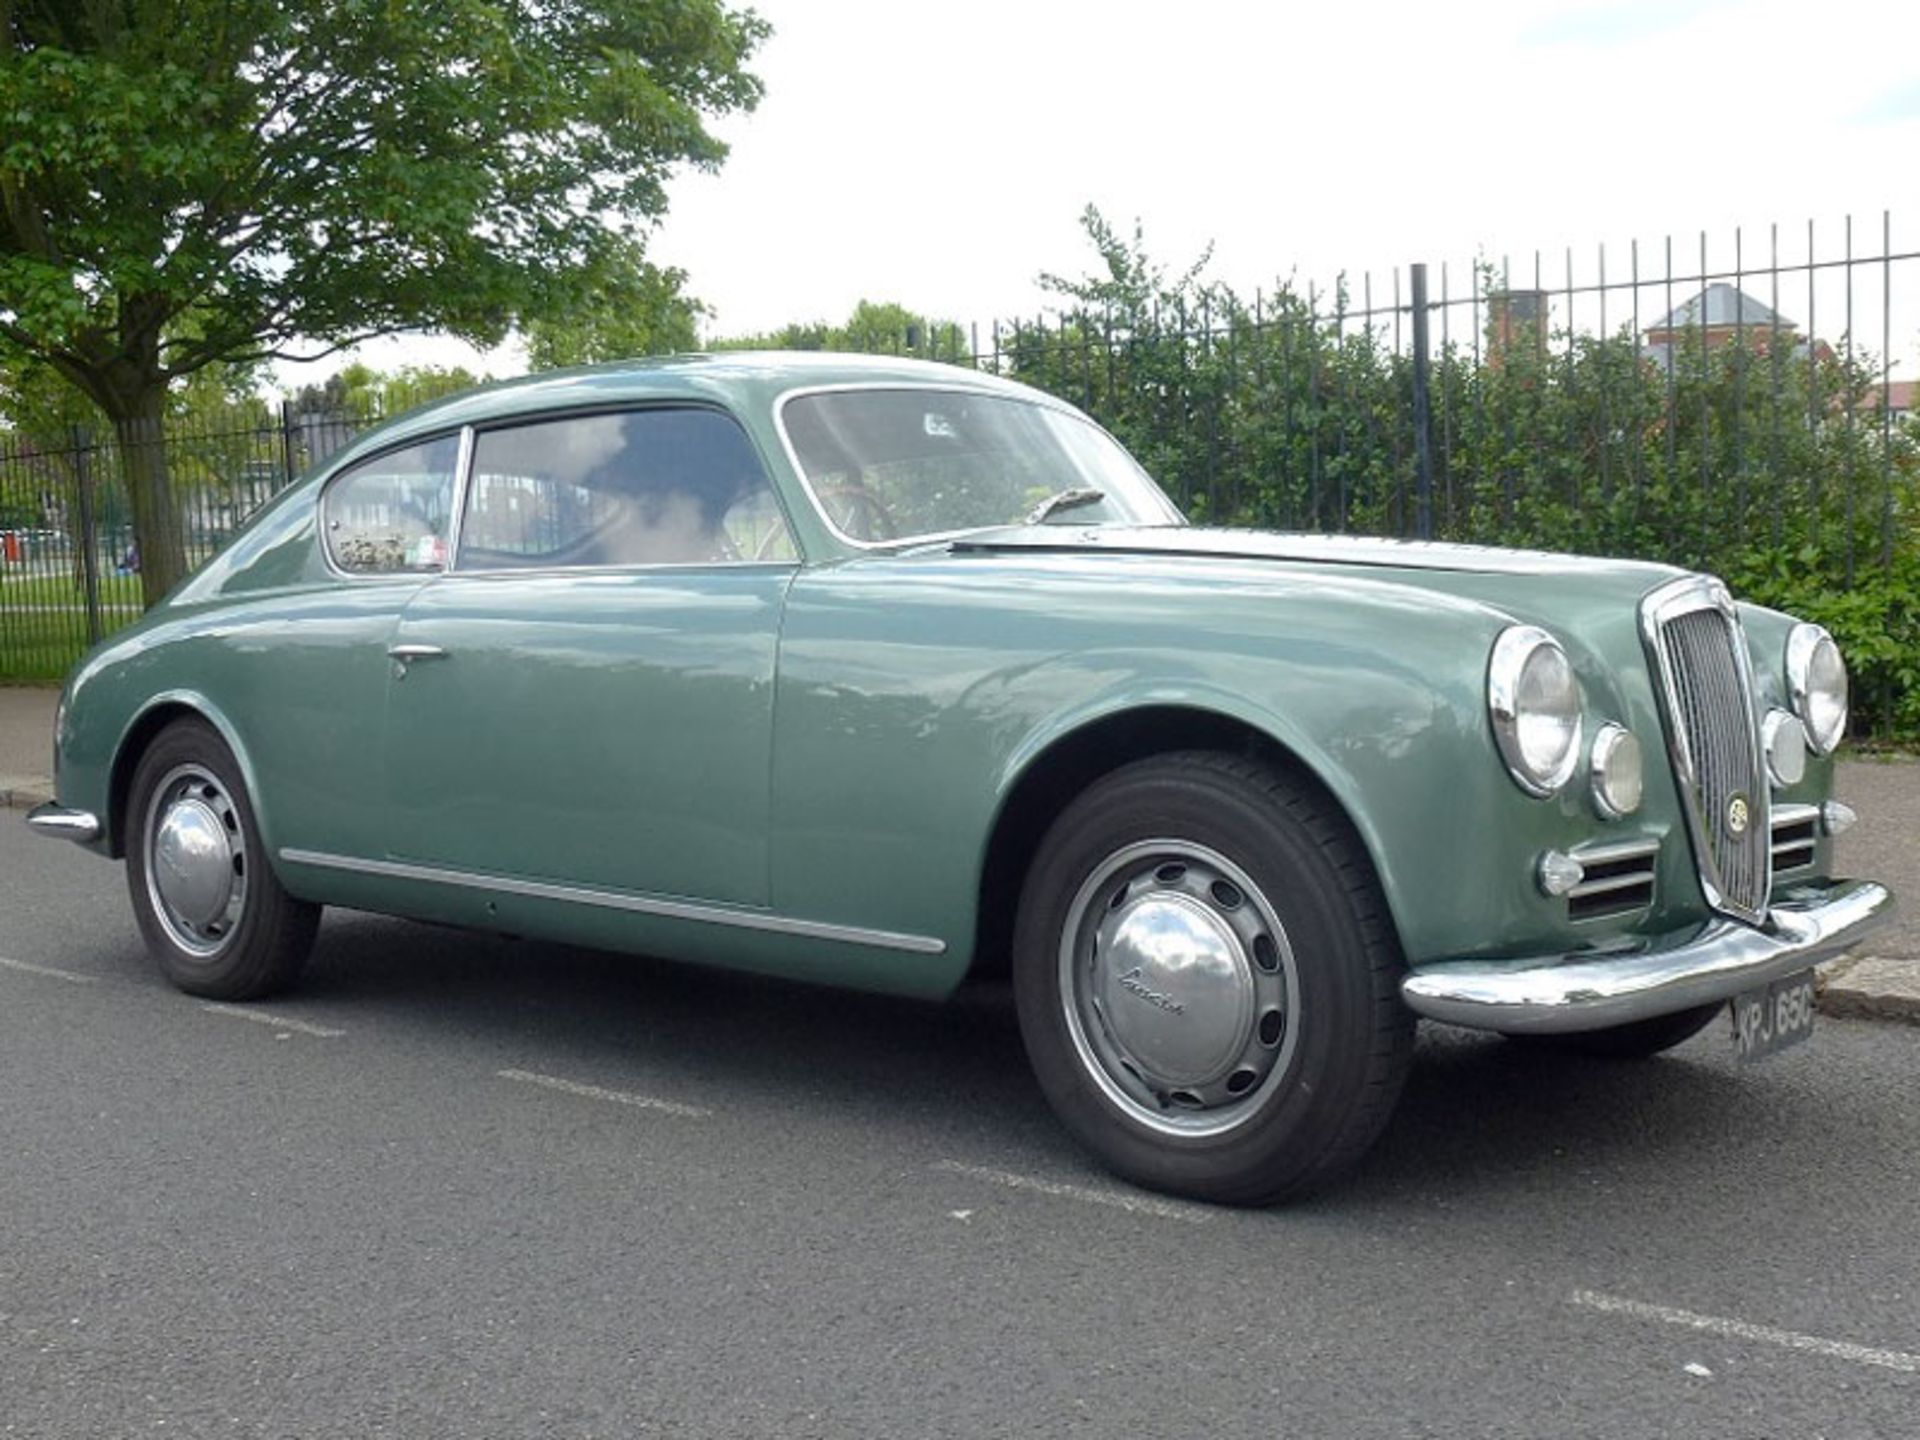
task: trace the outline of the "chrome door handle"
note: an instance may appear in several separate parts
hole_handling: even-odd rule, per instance
[[[417,661],[446,658],[448,653],[444,648],[429,644],[396,644],[389,647],[387,653],[392,663],[393,678],[397,681],[405,680],[410,664]]]

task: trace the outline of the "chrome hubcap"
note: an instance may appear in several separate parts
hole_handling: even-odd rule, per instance
[[[1293,1046],[1299,982],[1287,937],[1264,894],[1227,858],[1192,841],[1156,840],[1128,846],[1101,862],[1075,896],[1062,936],[1058,971],[1064,1012],[1079,1057],[1110,1100],[1136,1120],[1161,1132],[1195,1136],[1221,1133],[1247,1121],[1283,1083]]]
[[[220,781],[203,767],[188,765],[169,772],[157,789],[150,814],[145,856],[148,894],[154,911],[178,946],[197,956],[210,957],[228,945],[243,913],[246,893],[245,842],[238,809]]]

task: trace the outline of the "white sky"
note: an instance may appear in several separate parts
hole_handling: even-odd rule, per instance
[[[1213,243],[1213,274],[1246,291],[1291,273],[1302,286],[1373,271],[1380,301],[1398,264],[1446,261],[1458,296],[1478,255],[1513,257],[1517,284],[1543,250],[1547,288],[1564,283],[1565,247],[1575,247],[1575,284],[1595,279],[1597,246],[1606,243],[1609,278],[1624,278],[1636,238],[1644,274],[1663,265],[1662,237],[1673,236],[1677,270],[1696,271],[1703,228],[1712,269],[1733,266],[1733,227],[1744,226],[1747,266],[1766,261],[1769,222],[1780,223],[1782,262],[1804,260],[1811,217],[1822,258],[1841,255],[1843,217],[1854,215],[1854,253],[1879,253],[1882,212],[1892,206],[1894,250],[1920,249],[1920,11],[1908,0],[1631,0],[1617,4],[1458,0],[1454,3],[1087,3],[1083,0],[758,0],[775,33],[754,63],[768,90],[758,111],[718,127],[733,152],[718,174],[679,176],[652,257],[685,268],[719,335],[844,316],[864,297],[978,324],[1037,312],[1039,271],[1083,274],[1093,261],[1077,220],[1089,201],[1125,230],[1138,218],[1153,256],[1180,269]],[[1920,261],[1895,268],[1895,378],[1920,371]],[[372,364],[456,358],[453,341],[398,340],[367,348]],[[1880,348],[1879,282],[1856,274],[1856,336]],[[1816,330],[1837,341],[1845,296],[1838,275],[1820,281]],[[1782,289],[1779,309],[1806,325],[1805,277]],[[1665,298],[1646,291],[1643,325]],[[518,367],[506,354],[489,361],[496,374]]]

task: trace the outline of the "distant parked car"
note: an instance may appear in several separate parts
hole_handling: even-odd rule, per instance
[[[1893,903],[1882,885],[1832,878],[1831,756],[1847,728],[1846,672],[1824,631],[1732,600],[1718,580],[1650,565],[1457,547],[1193,528],[1110,436],[1060,401],[976,372],[901,361],[741,355],[631,364],[495,386],[420,410],[360,439],[269,505],[236,542],[71,677],[58,720],[58,795],[31,823],[125,861],[135,915],[165,973],[192,994],[250,1000],[294,983],[326,903],[929,998],[1007,965],[1038,1084],[1069,1129],[1121,1175],[1200,1198],[1263,1203],[1326,1180],[1356,1160],[1384,1125],[1406,1073],[1416,1015],[1620,1054],[1650,1054],[1701,1030],[1730,1000],[1748,1054],[1800,1039],[1812,1023],[1810,965],[1857,940]]]

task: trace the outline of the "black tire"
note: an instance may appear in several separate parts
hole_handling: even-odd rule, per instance
[[[1213,752],[1180,752],[1131,763],[1096,782],[1066,807],[1046,834],[1024,885],[1014,933],[1014,989],[1023,1038],[1042,1090],[1065,1126],[1113,1171],[1147,1187],[1215,1202],[1265,1205],[1326,1184],[1356,1164],[1385,1126],[1404,1082],[1415,1021],[1398,996],[1404,961],[1369,859],[1344,816],[1310,787],[1272,766]],[[1184,926],[1203,939],[1210,969],[1204,976],[1160,938]]]
[[[312,947],[322,907],[287,895],[271,869],[238,764],[219,733],[202,721],[182,720],[161,731],[141,757],[131,782],[125,865],[133,909],[143,937],[169,981],[190,994],[226,1001],[257,999],[287,989],[299,978]],[[222,858],[231,876],[223,893],[219,888]],[[169,851],[176,864],[154,864],[154,855]]]
[[[1557,1035],[1515,1037],[1531,1045],[1601,1058],[1626,1060],[1650,1057],[1679,1045],[1695,1036],[1727,1011],[1725,1003],[1715,1003],[1605,1029]]]

